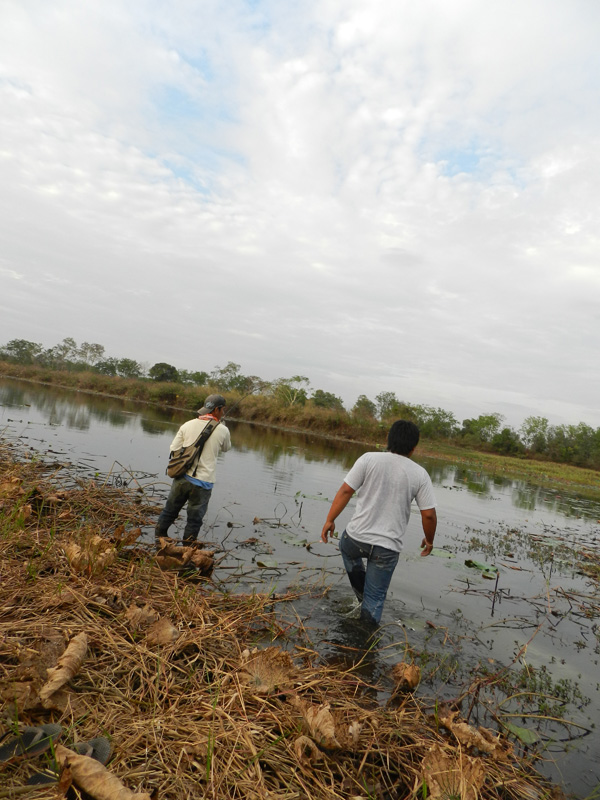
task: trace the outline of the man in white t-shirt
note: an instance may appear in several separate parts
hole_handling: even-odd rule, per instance
[[[424,535],[421,556],[428,556],[432,550],[437,525],[436,504],[430,477],[424,469],[410,459],[419,441],[419,429],[414,423],[398,419],[389,430],[387,452],[369,452],[360,457],[351,469],[334,499],[321,534],[323,543],[334,533],[336,519],[356,491],[357,499],[355,511],[340,540],[339,547],[352,588],[361,604],[361,619],[369,623],[379,623],[390,582],[404,544],[404,536],[409,521],[412,501],[416,500],[420,512]]]
[[[166,504],[158,519],[155,530],[155,537],[167,536],[169,527],[176,519],[183,507],[187,502],[187,520],[183,535],[183,545],[189,545],[196,540],[206,512],[215,480],[217,458],[220,453],[228,451],[231,447],[230,431],[221,420],[225,411],[226,400],[222,395],[214,394],[207,397],[202,408],[198,412],[198,417],[183,424],[179,429],[169,448],[174,452],[195,442],[210,420],[215,420],[219,423],[205,442],[199,459],[187,472],[184,476],[174,479]]]

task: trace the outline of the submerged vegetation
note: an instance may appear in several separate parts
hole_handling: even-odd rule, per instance
[[[582,701],[576,686],[553,682],[543,670],[482,667],[459,699],[431,703],[415,696],[418,680],[447,682],[458,667],[458,656],[432,660],[426,647],[419,653],[406,649],[404,659],[390,667],[389,681],[397,686],[383,701],[372,683],[361,677],[361,663],[332,667],[322,661],[293,606],[299,591],[280,594],[234,593],[220,573],[218,552],[202,552],[202,575],[181,569],[181,559],[170,560],[173,551],[188,550],[163,541],[160,552],[140,541],[141,530],[157,511],[143,489],[117,488],[117,481],[84,481],[62,466],[24,457],[0,444],[0,553],[3,565],[0,586],[0,688],[3,730],[51,722],[62,725],[64,746],[103,735],[111,740],[113,756],[106,769],[128,789],[165,800],[192,798],[386,798],[552,799],[564,796],[536,773],[535,737],[513,722],[529,716],[559,716],[566,703]],[[5,766],[4,787],[9,793],[23,790],[40,758]],[[58,747],[57,760],[72,765],[61,772],[62,791],[72,783],[94,796],[76,758]],[[495,694],[499,732],[486,729],[473,721],[475,707]],[[431,639],[447,636],[447,631],[428,622]],[[599,563],[591,550],[584,559],[587,565]],[[502,546],[516,549],[513,538]]]

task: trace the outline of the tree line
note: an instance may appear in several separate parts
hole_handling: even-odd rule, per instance
[[[583,422],[576,425],[551,425],[546,417],[528,416],[518,429],[505,425],[503,416],[497,412],[459,421],[452,412],[439,408],[402,401],[392,391],[382,391],[372,399],[361,393],[351,409],[346,409],[341,398],[325,390],[312,388],[308,377],[300,375],[268,381],[254,375],[243,375],[239,364],[230,361],[224,366],[216,366],[210,371],[194,371],[178,368],[165,362],[159,362],[149,367],[133,359],[108,357],[101,344],[84,342],[78,345],[73,338],[68,337],[52,348],[22,339],[13,339],[0,348],[0,360],[25,366],[32,365],[57,370],[94,372],[100,375],[188,386],[211,387],[222,392],[234,392],[240,395],[260,395],[285,408],[311,407],[347,417],[351,421],[377,421],[383,425],[394,419],[402,418],[414,421],[426,439],[443,440],[506,455],[535,457],[596,469],[600,469],[600,428],[595,429]]]

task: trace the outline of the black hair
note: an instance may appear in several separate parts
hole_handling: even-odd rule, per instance
[[[388,434],[387,448],[390,452],[406,456],[416,447],[419,441],[420,435],[419,429],[416,424],[410,421],[402,420],[397,420],[391,427]]]

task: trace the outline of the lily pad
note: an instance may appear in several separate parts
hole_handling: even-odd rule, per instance
[[[283,536],[282,535],[281,539],[283,543],[295,546],[306,546],[307,542],[307,538],[301,538],[293,534],[287,534]]]
[[[481,571],[482,577],[493,580],[495,580],[497,576],[499,571],[497,567],[480,562],[470,559],[468,559],[464,562],[467,567],[477,569]]]
[[[506,726],[507,730],[521,741],[524,745],[529,746],[533,745],[538,742],[539,738],[535,732],[529,729],[511,723],[507,723]]]
[[[443,558],[454,559],[455,555],[441,548],[436,548],[434,547],[429,555],[431,555]]]
[[[298,491],[295,496],[297,498],[299,497],[305,499],[319,500],[327,502],[330,502],[328,498],[322,495],[312,495],[303,493],[300,491]]]
[[[275,569],[278,567],[278,563],[275,559],[263,558],[261,557],[256,559],[256,566],[267,569]]]

